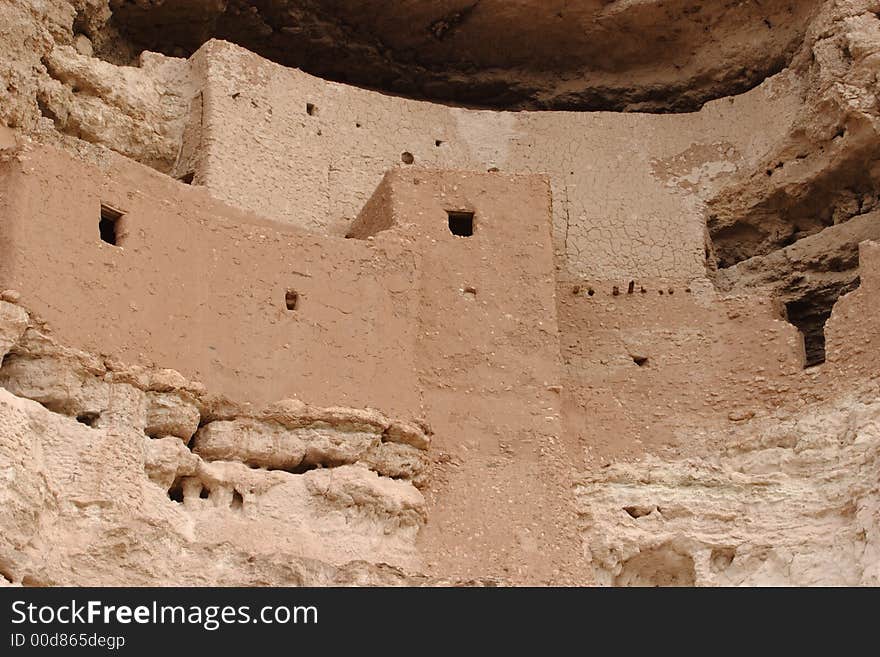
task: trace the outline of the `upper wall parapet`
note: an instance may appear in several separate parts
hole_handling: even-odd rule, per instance
[[[688,117],[603,113],[474,111],[397,98],[315,78],[300,71],[280,66],[226,42],[210,41],[194,57],[205,70],[199,161],[194,178],[214,195],[234,205],[315,231],[344,235],[388,169],[430,168],[548,174],[553,191],[554,241],[560,264],[574,275],[589,277],[648,276],[687,280],[705,275],[705,235],[700,193],[712,180],[749,162],[754,149],[765,148],[773,136],[756,140],[750,115],[771,105],[777,109],[763,127],[768,135],[784,132],[796,103],[777,86]]]

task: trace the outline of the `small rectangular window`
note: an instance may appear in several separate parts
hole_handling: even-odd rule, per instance
[[[448,224],[450,232],[454,235],[462,237],[469,237],[473,235],[474,229],[474,213],[467,211],[448,211]]]
[[[287,311],[292,311],[296,310],[299,304],[299,294],[295,290],[287,289],[285,296],[285,303]]]
[[[101,240],[114,246],[118,245],[118,222],[123,217],[124,213],[111,207],[102,204],[100,210],[99,231]]]

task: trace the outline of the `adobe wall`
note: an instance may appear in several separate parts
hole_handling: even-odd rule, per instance
[[[804,355],[802,339],[796,328],[782,319],[781,311],[765,299],[749,297],[721,299],[710,287],[673,287],[660,281],[637,281],[631,294],[627,284],[615,288],[609,284],[560,285],[558,293],[561,351],[567,377],[564,413],[566,431],[580,438],[589,451],[602,458],[685,445],[695,439],[692,432],[744,420],[778,406],[803,370]]]
[[[701,200],[721,177],[754,164],[794,119],[800,104],[796,81],[780,75],[745,95],[710,103],[701,112],[687,115],[653,115],[602,113],[472,111],[403,99],[325,81],[275,64],[226,42],[210,41],[191,60],[205,71],[200,161],[195,180],[226,202],[317,232],[344,233],[389,168],[430,168],[548,174],[553,188],[554,246],[572,275],[597,278],[645,276],[686,280],[705,275],[704,230]]]
[[[587,456],[601,461],[650,451],[687,449],[726,428],[785,409],[802,409],[806,404],[834,398],[880,376],[880,351],[877,344],[880,327],[876,309],[880,303],[880,245],[864,241],[860,248],[860,288],[840,298],[825,328],[828,358],[824,364],[804,370],[803,336],[785,320],[785,310],[779,303],[760,296],[720,296],[709,284],[696,280],[692,285],[676,287],[665,281],[642,279],[634,282],[632,294],[627,283],[560,281],[557,293],[560,340],[565,386],[562,414],[565,433],[582,442]]]
[[[859,263],[860,287],[838,300],[825,327],[825,332],[828,343],[826,350],[826,366],[846,380],[867,377],[880,378],[880,280],[880,243],[872,241],[863,241],[859,249]]]
[[[366,406],[413,414],[425,403],[422,388],[436,387],[472,396],[478,385],[512,387],[513,397],[522,397],[522,386],[543,388],[558,380],[549,186],[543,177],[418,170],[391,173],[376,195],[393,189],[394,229],[365,240],[317,235],[235,210],[213,200],[200,188],[181,184],[116,155],[89,164],[49,147],[5,151],[0,176],[3,211],[0,288],[20,291],[22,304],[48,323],[62,342],[114,359],[174,368],[235,399],[260,403],[295,396],[314,404]],[[476,234],[469,239],[451,235],[446,211],[457,208],[476,210]],[[100,240],[101,205],[121,211],[115,246]],[[287,290],[297,292],[296,309],[286,308]]]
[[[100,165],[85,164],[51,148],[17,152],[2,164],[3,224],[0,239],[0,287],[21,291],[21,303],[45,320],[64,343],[127,362],[171,367],[238,401],[267,402],[294,396],[315,404],[369,406],[412,414],[420,407],[413,346],[417,329],[418,255],[403,253],[403,247],[309,234],[238,211],[211,200],[203,190],[183,185],[115,155]],[[98,235],[101,203],[123,211],[119,247],[102,242]],[[298,307],[287,311],[285,296],[289,287],[298,293]]]
[[[570,497],[572,460],[565,447],[560,420],[560,371],[555,299],[555,278],[551,231],[551,195],[547,178],[500,173],[484,174],[399,169],[388,173],[354,224],[351,234],[378,243],[400,239],[410,242],[412,251],[421,254],[419,325],[416,358],[426,417],[435,432],[432,450],[441,457],[432,474],[432,487],[427,493],[430,521],[419,537],[423,553],[431,555],[430,572],[465,579],[491,576],[532,582],[577,581],[583,574],[582,552],[574,527],[576,519]],[[453,236],[448,227],[448,210],[474,212],[472,237]],[[517,573],[505,570],[516,563]]]

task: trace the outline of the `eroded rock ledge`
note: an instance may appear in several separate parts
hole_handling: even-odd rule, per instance
[[[36,67],[54,45],[69,45],[117,64],[132,64],[144,49],[180,57],[188,56],[211,37],[229,40],[272,60],[322,77],[407,96],[475,106],[515,109],[550,109],[676,112],[697,110],[705,101],[745,91],[786,66],[802,43],[808,23],[822,0],[694,3],[686,0],[654,0],[568,3],[561,0],[510,3],[503,0],[456,0],[439,3],[426,0],[384,0],[377,2],[294,0],[253,1],[249,0],[52,0],[42,4],[38,20],[22,1],[0,10],[14,45],[24,44]],[[13,87],[34,85],[33,72],[24,61],[11,67]]]
[[[57,344],[48,329],[13,302],[18,294],[5,292],[0,307],[0,469],[10,477],[0,508],[0,573],[6,581],[27,584],[312,584],[417,584],[419,563],[413,542],[426,517],[425,502],[415,485],[425,481],[430,431],[422,422],[399,421],[374,410],[312,407],[297,400],[284,400],[259,411],[213,395],[174,371],[128,366]],[[213,572],[204,572],[205,564],[220,560]]]
[[[626,586],[817,586],[877,586],[880,579],[880,406],[876,382],[828,404],[819,405],[796,415],[782,410],[774,417],[729,427],[723,436],[727,445],[721,452],[698,459],[664,460],[651,455],[638,464],[617,463],[584,479],[577,492],[584,528],[584,536],[599,584]],[[698,442],[703,436],[689,437]]]

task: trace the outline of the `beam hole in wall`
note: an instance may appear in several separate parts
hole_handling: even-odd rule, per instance
[[[206,487],[202,486],[199,497],[206,500],[209,499],[210,495],[210,490]]]
[[[94,427],[97,421],[101,414],[94,412],[86,412],[76,415],[76,421],[80,423],[90,427]]]
[[[118,246],[119,238],[119,220],[123,217],[124,213],[109,206],[102,204],[100,210],[99,231],[101,240],[111,245]]]
[[[436,141],[435,139],[435,147],[441,147],[444,142],[441,140],[437,139]]]
[[[636,365],[640,367],[644,367],[648,363],[649,359],[647,356],[639,355],[631,355],[632,360]]]
[[[317,107],[312,103],[306,103],[306,111],[309,116],[314,116],[317,112]]]
[[[474,212],[464,211],[447,211],[448,217],[448,225],[450,232],[454,235],[461,237],[469,237],[473,235],[474,231]]]
[[[288,289],[285,294],[285,306],[288,311],[293,311],[297,309],[299,304],[299,294],[294,290]]]
[[[412,153],[404,151],[401,155],[401,160],[404,164],[408,165],[412,165],[414,162],[414,157]]]

